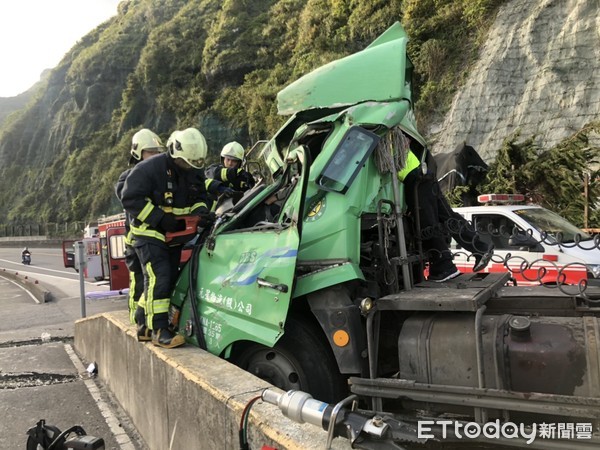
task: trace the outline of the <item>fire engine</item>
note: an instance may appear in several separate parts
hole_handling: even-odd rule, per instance
[[[505,272],[508,268],[518,285],[561,284],[577,284],[583,280],[587,280],[593,284],[600,283],[600,251],[593,237],[554,212],[537,205],[524,205],[524,196],[519,194],[488,194],[478,196],[478,201],[486,206],[461,207],[455,209],[478,230],[483,240],[494,245],[494,257],[484,272]],[[453,240],[451,246],[454,256],[454,261],[460,271],[464,273],[472,272],[474,258]]]
[[[97,227],[91,226],[86,227],[82,241],[84,245],[84,256],[86,263],[84,270],[84,277],[100,281],[107,280],[111,290],[121,290],[129,286],[129,273],[125,261],[125,239],[126,235],[125,218],[125,212],[110,216],[104,216],[99,219]],[[197,234],[198,218],[193,216],[184,216],[186,226],[184,231],[172,233],[167,233],[167,243],[171,242],[177,245],[190,241],[188,245],[184,246],[180,262],[182,266],[191,256],[193,242],[190,238]],[[66,240],[62,242],[64,266],[76,269],[74,245],[75,240]]]
[[[111,290],[120,290],[128,287],[129,279],[128,271],[125,262],[125,214],[120,214],[101,217],[98,221],[97,227],[87,226],[82,240],[84,247],[84,256],[86,263],[84,270],[84,278],[93,278],[97,281],[108,280]],[[64,266],[75,268],[75,255],[74,246],[75,240],[66,240],[62,242],[63,254]]]

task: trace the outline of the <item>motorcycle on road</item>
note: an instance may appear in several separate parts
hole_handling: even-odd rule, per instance
[[[22,255],[22,263],[25,265],[30,265],[31,263],[31,253],[29,252],[23,252]]]

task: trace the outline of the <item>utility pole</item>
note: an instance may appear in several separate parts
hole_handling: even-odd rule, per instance
[[[82,241],[78,241],[74,243],[75,249],[75,265],[78,269],[80,285],[80,293],[81,315],[82,319],[86,317],[85,292],[85,288],[84,271],[86,267],[86,260],[84,254],[84,245]]]

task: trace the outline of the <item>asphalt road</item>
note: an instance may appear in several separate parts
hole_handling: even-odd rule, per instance
[[[145,450],[146,448],[124,413],[100,383],[89,375],[86,369],[90,362],[81,361],[72,349],[74,322],[82,316],[79,275],[73,270],[62,267],[62,249],[29,247],[32,253],[32,266],[23,266],[20,261],[21,248],[0,248],[0,267],[12,272],[18,272],[38,281],[52,292],[53,300],[39,305],[26,291],[13,281],[0,277],[0,305],[2,312],[0,323],[0,450],[24,449],[27,441],[26,431],[42,419],[63,431],[75,425],[80,425],[90,435],[104,438],[107,450]],[[127,309],[125,296],[85,300],[85,310],[87,317],[102,312]],[[88,279],[85,284],[85,294],[109,291],[107,286]]]

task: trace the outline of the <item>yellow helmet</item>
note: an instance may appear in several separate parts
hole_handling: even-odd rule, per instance
[[[188,128],[182,131],[174,131],[168,139],[167,146],[169,153],[172,158],[181,158],[194,168],[201,169],[204,165],[208,150],[205,138],[200,131],[194,128]]]
[[[227,157],[235,160],[243,161],[245,152],[243,146],[234,140],[233,142],[227,143],[223,148],[220,154],[221,158]]]
[[[132,142],[130,163],[134,163],[142,160],[142,154],[143,150],[156,150],[160,152],[164,152],[164,146],[160,138],[152,131],[144,128],[135,133],[132,139]]]

